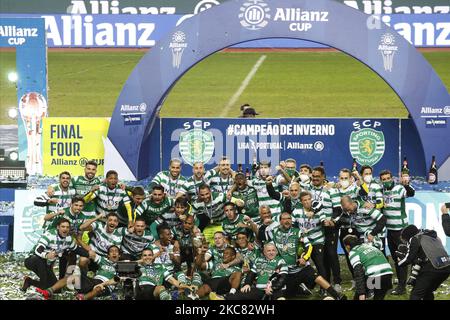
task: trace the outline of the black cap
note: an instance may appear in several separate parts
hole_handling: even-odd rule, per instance
[[[244,117],[249,115],[253,115],[254,116],[259,114],[257,113],[256,113],[255,109],[250,107],[251,108],[248,108],[244,109],[243,114]]]
[[[408,225],[408,226],[404,228],[401,232],[401,238],[402,238],[406,241],[408,241],[414,236],[419,233],[419,232],[418,228],[414,225]]]

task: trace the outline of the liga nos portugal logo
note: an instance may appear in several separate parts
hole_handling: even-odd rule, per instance
[[[200,162],[206,163],[210,160],[214,152],[214,138],[212,133],[197,128],[180,133],[179,146],[180,153],[184,161],[192,165],[196,162],[202,161]]]
[[[363,128],[365,129],[358,130],[351,133],[349,142],[350,152],[353,158],[361,165],[367,165],[372,166],[379,162],[384,154],[385,148],[385,139],[384,135],[382,131],[378,131],[371,128]]]

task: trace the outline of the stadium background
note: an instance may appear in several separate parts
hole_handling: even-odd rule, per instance
[[[400,100],[382,80],[364,65],[343,53],[301,41],[279,41],[275,42],[242,44],[253,48],[230,48],[215,54],[201,62],[191,70],[174,86],[162,108],[161,117],[238,117],[240,104],[250,103],[263,118],[294,117],[314,117],[407,118],[408,114]],[[133,42],[128,39],[120,49],[109,46],[99,46],[95,48],[75,44],[73,38],[68,45],[55,45],[54,41],[49,41],[48,60],[48,100],[50,117],[109,117],[122,86],[132,69],[148,49],[138,45],[126,45]],[[371,14],[383,14],[383,18],[399,25],[406,22],[411,28],[409,38],[421,51],[450,91],[450,38],[444,34],[450,22],[439,30],[436,23],[443,20],[449,22],[448,2],[439,1],[401,1],[345,1],[349,5],[357,5],[359,9]],[[96,15],[95,8],[90,6],[89,1],[48,1],[37,5],[32,1],[2,1],[0,9],[1,16],[46,16],[48,20],[54,19],[61,34],[63,27],[61,23],[76,8],[83,8],[82,2],[88,12],[78,12],[94,16],[94,21],[106,22],[129,21],[131,15],[113,14],[115,8],[149,6],[142,1],[134,0],[110,3],[108,14]],[[218,1],[152,1],[155,24],[154,39],[156,40],[179,19]],[[7,80],[4,73],[15,69],[15,51],[1,49],[0,54],[1,77],[0,84],[0,125],[16,124],[16,120],[9,119],[5,111],[17,101],[15,86]],[[267,57],[238,99],[230,105],[230,100],[246,76],[261,56]],[[425,12],[414,14],[404,14],[407,8],[414,13],[414,6],[422,7]],[[161,17],[171,11],[170,6],[176,7],[174,17]],[[131,22],[140,23],[141,15],[132,15]],[[415,26],[421,22],[427,29],[423,33]],[[47,180],[37,180],[38,188]],[[403,14],[390,14],[390,10]],[[5,263],[2,268],[8,268],[9,264]],[[370,8],[367,3],[375,6]],[[101,6],[99,1],[94,2]]]

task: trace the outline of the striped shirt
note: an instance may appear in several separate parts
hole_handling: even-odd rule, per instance
[[[372,231],[375,227],[377,223],[383,216],[381,212],[377,208],[367,209],[362,206],[358,205],[356,214],[351,214],[350,217],[351,226],[354,226],[358,232],[362,235],[367,231]],[[384,230],[379,233],[381,234],[385,234],[385,228],[382,229]]]
[[[332,211],[333,205],[331,197],[330,190],[329,190],[323,186],[319,187],[315,186],[311,184],[307,186],[305,184],[304,189],[308,191],[312,194],[312,201],[318,201],[322,207],[321,211],[325,216],[326,219],[331,219],[332,215]]]
[[[308,238],[312,245],[323,244],[325,240],[323,222],[326,218],[324,214],[321,210],[313,215],[312,217],[308,217],[304,209],[298,209],[292,216],[293,223],[296,223],[304,235]]]
[[[252,272],[256,273],[257,277],[256,282],[256,287],[259,289],[264,289],[266,288],[270,278],[276,271],[280,274],[288,274],[288,268],[286,262],[281,257],[277,255],[273,260],[269,260],[264,256],[259,257],[255,259],[251,267]]]
[[[341,198],[344,196],[349,196],[353,199],[357,198],[359,194],[359,187],[355,184],[357,183],[352,183],[347,189],[337,188],[331,188],[330,190],[330,194],[333,208],[341,207]]]
[[[179,256],[181,254],[178,252],[174,251],[175,247],[172,243],[169,243],[169,245],[164,247],[165,250],[154,260],[154,263],[163,265],[168,271],[172,273],[174,268],[174,263],[171,258],[170,255],[171,254],[175,256]],[[155,255],[162,250],[155,244],[151,244],[150,247]]]
[[[34,253],[40,257],[46,259],[48,264],[50,264],[60,257],[67,250],[74,251],[77,247],[75,240],[70,236],[65,237],[61,237],[56,229],[54,229],[45,232],[40,238],[37,243],[33,249]],[[55,251],[57,255],[54,259],[47,259],[46,256],[50,251]]]
[[[84,176],[76,176],[71,179],[71,187],[72,187],[76,190],[76,194],[83,196],[87,195],[89,193],[93,186],[98,185],[100,185],[102,182],[100,177],[95,177],[91,180],[89,180]],[[87,216],[90,216],[95,217],[95,203],[93,202],[88,202],[90,203],[86,203],[83,210]]]
[[[170,272],[161,264],[154,263],[149,265],[141,265],[140,270],[142,274],[139,278],[139,286],[146,285],[155,286],[162,285],[165,280],[169,280],[172,276],[171,272]]]
[[[230,173],[228,177],[222,178],[220,172],[213,169],[214,173],[211,175],[210,179],[210,183],[211,191],[221,193],[225,193],[225,194],[230,190],[234,183],[234,181]]]
[[[252,179],[252,180],[248,181],[248,185],[253,187],[256,189],[257,193],[259,206],[263,206],[264,205],[269,206],[272,214],[275,215],[281,213],[282,209],[278,200],[272,199],[269,195],[267,191],[266,184],[265,180],[261,179],[258,175]],[[275,189],[279,186],[274,183],[272,184]]]
[[[73,214],[70,207],[64,209],[64,213],[61,217],[61,215],[56,216],[51,220],[47,222],[50,222],[48,229],[56,229],[58,221],[64,218],[70,221],[70,234],[74,236],[77,236],[80,232],[80,226],[87,220],[91,218],[92,217],[86,216],[82,211],[78,214]]]
[[[206,270],[211,271],[211,277],[212,279],[231,276],[232,274],[236,272],[240,272],[241,270],[240,266],[236,265],[225,268],[220,267],[221,262],[219,263],[215,261],[209,261],[208,263],[207,261],[207,266]]]
[[[245,224],[244,219],[244,215],[238,214],[235,219],[231,222],[226,216],[225,218],[222,222],[222,228],[226,236],[230,238],[232,240],[230,241],[235,241],[237,236],[238,231],[239,232],[243,232],[248,233],[247,231],[248,229],[247,228],[238,226],[238,224]]]
[[[362,196],[362,200],[376,205],[383,203],[383,194],[381,186],[377,183],[376,182],[372,182],[368,185],[366,184],[368,188],[368,195],[363,197]]]
[[[242,209],[242,213],[244,213],[248,216],[252,218],[259,216],[259,206],[257,193],[256,189],[248,185],[245,189],[241,190],[238,189],[232,193],[232,196],[238,199],[240,199],[244,201],[244,208]]]
[[[51,186],[54,191],[54,195],[50,197],[47,193],[40,196],[35,199],[34,204],[41,207],[46,206],[46,213],[56,212],[60,209],[64,209],[65,208],[70,207],[73,196],[75,196],[76,192],[75,188],[68,187],[67,190],[63,190],[59,184],[52,184]],[[55,205],[47,202],[51,199],[58,199],[58,201]]]
[[[111,233],[106,232],[107,227],[106,223],[100,221],[96,221],[91,224],[91,226],[95,236],[90,239],[90,244],[93,250],[99,255],[103,256],[107,256],[108,248],[112,245],[120,246],[122,242],[123,234],[123,228],[116,229]]]
[[[166,170],[167,171],[162,171],[157,174],[153,179],[150,184],[149,189],[151,189],[155,185],[162,185],[164,188],[166,194],[171,197],[175,198],[178,191],[183,190],[183,185],[185,184],[186,180],[185,176],[180,175],[176,178],[174,179],[170,173],[170,171]]]
[[[97,190],[95,190],[90,200],[95,199],[96,206],[96,210],[97,214],[103,214],[107,215],[109,213],[116,213],[119,207],[120,202],[123,202],[125,204],[130,203],[130,199],[126,191],[117,186],[113,189],[111,189],[105,184],[101,184]]]
[[[99,255],[96,255],[94,262],[98,264],[99,268],[94,277],[94,279],[97,279],[102,281],[103,282],[107,281],[113,278],[116,274],[115,265],[116,267],[116,262],[114,262],[106,258]]]
[[[182,193],[188,196],[192,202],[197,200],[198,198],[198,194],[200,185],[205,184],[210,185],[210,181],[211,177],[215,174],[215,170],[211,168],[211,170],[206,171],[204,175],[201,180],[196,180],[195,176],[194,175],[188,178],[185,183],[181,186],[178,192]]]
[[[386,226],[388,230],[395,230],[397,231],[402,229],[408,225],[408,221],[405,208],[406,189],[401,185],[396,185],[390,190],[383,190],[383,196],[384,204],[383,213],[386,217],[387,221]]]
[[[127,228],[121,228],[122,236],[123,236],[121,246],[123,253],[131,255],[137,260],[144,249],[150,246],[155,240],[150,231],[145,229],[143,234],[144,235],[140,236],[134,233],[129,233]]]
[[[223,208],[224,204],[228,201],[225,193],[220,193],[212,192],[211,195],[212,198],[210,202],[206,203],[197,201],[192,204],[192,212],[195,214],[203,214],[210,218],[211,220],[210,224],[221,223],[225,218],[225,214]]]
[[[165,197],[161,202],[157,204],[150,199],[145,200],[137,207],[136,212],[137,217],[142,216],[146,221],[148,227],[155,221],[159,224],[165,221],[171,226],[172,226],[178,222],[176,215],[172,208],[174,205],[175,200],[169,197]]]
[[[354,268],[360,264],[364,267],[365,275],[368,277],[376,277],[388,274],[393,274],[392,268],[388,261],[382,252],[378,249],[370,245],[366,244],[361,244],[353,247],[349,253],[350,262],[353,268]]]

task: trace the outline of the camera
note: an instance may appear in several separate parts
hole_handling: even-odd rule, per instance
[[[116,273],[115,281],[121,283],[123,291],[123,295],[125,300],[130,300],[134,299],[135,295],[135,289],[137,280],[141,275],[140,267],[137,262],[119,261],[116,265],[115,269]]]

